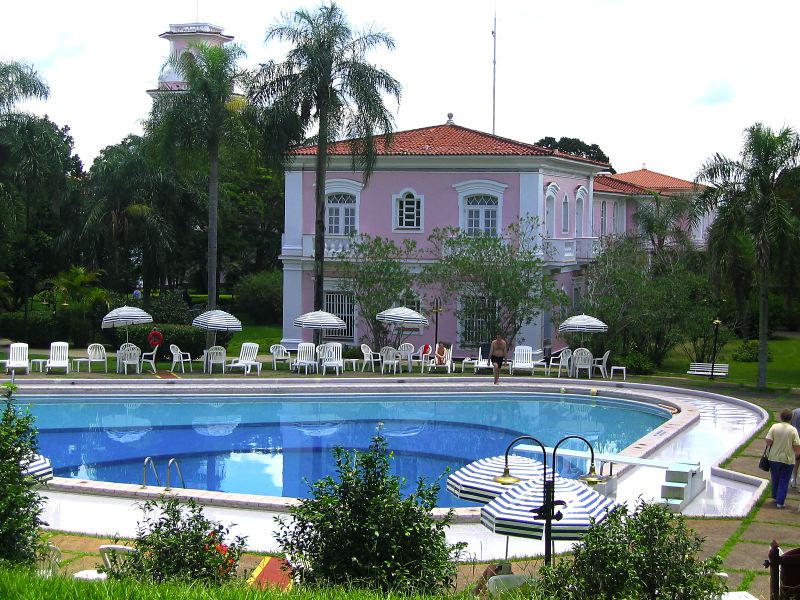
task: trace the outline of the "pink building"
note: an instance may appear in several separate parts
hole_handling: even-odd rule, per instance
[[[607,164],[457,126],[450,117],[446,124],[396,133],[389,149],[378,139],[378,162],[368,185],[364,187],[361,173],[352,171],[347,141],[331,145],[326,187],[326,260],[335,268],[336,252],[347,245],[350,233],[361,233],[400,240],[411,237],[424,247],[434,227],[457,226],[465,230],[498,232],[521,217],[538,217],[546,246],[546,266],[569,294],[581,281],[582,268],[594,257],[600,213],[594,201],[594,177],[608,169]],[[284,267],[283,344],[292,349],[312,335],[291,325],[297,316],[313,309],[314,169],[316,146],[300,148],[285,174],[285,226],[281,257]],[[352,298],[338,289],[338,280],[326,273],[325,308],[346,320],[349,328],[338,337],[343,343],[358,344],[362,335]],[[452,306],[445,306],[439,321],[439,338],[454,344],[455,355],[467,352],[482,340],[461,340],[462,325],[456,322]],[[540,347],[543,339],[552,338],[551,318],[546,313],[521,331],[516,342]],[[432,331],[424,331],[408,340],[416,344],[432,341]]]

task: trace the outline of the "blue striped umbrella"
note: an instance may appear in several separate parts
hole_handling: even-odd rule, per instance
[[[387,309],[381,312],[376,315],[376,319],[381,322],[392,323],[408,326],[428,326],[428,320],[418,312],[404,306]]]
[[[28,464],[23,466],[23,475],[32,477],[38,480],[39,483],[43,483],[53,478],[53,470],[51,462],[48,458],[37,454]]]
[[[544,479],[538,478],[513,486],[481,509],[481,523],[493,532],[504,535],[543,540],[545,523],[544,519],[537,519],[533,512],[544,504]],[[555,500],[563,500],[567,505],[559,508],[564,517],[559,521],[553,520],[551,525],[552,539],[573,541],[581,539],[593,522],[598,523],[604,520],[608,514],[619,506],[615,501],[601,494],[579,481],[556,477],[555,483]]]
[[[212,331],[242,331],[242,326],[241,321],[229,313],[216,309],[202,313],[193,319],[192,324],[195,327]]]
[[[143,310],[136,307],[123,306],[113,310],[102,318],[101,328],[107,328],[126,327],[126,341],[128,341],[128,326],[130,325],[150,323],[153,322],[152,316]]]
[[[347,327],[346,322],[334,315],[328,312],[322,311],[313,311],[315,312],[306,313],[296,318],[293,323],[295,327],[314,329],[343,329]]]
[[[503,485],[494,481],[495,477],[503,474],[505,463],[504,455],[476,460],[452,473],[447,480],[447,490],[459,498],[482,503],[487,503],[511,489],[508,485]],[[511,454],[508,459],[510,473],[524,481],[542,477],[544,468],[543,464],[539,460]]]
[[[559,333],[600,333],[608,331],[608,327],[605,323],[594,317],[583,314],[570,317],[559,325]]]

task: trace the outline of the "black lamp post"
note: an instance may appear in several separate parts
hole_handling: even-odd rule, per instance
[[[562,438],[558,441],[553,449],[550,477],[547,476],[547,456],[544,445],[535,437],[523,435],[513,439],[505,451],[505,465],[503,474],[494,478],[494,481],[503,485],[514,485],[522,480],[510,474],[508,463],[508,455],[514,445],[521,440],[529,440],[539,445],[542,451],[544,468],[543,475],[543,505],[533,511],[534,516],[545,521],[544,534],[545,551],[544,558],[546,567],[551,564],[552,546],[552,520],[558,521],[563,518],[563,514],[555,509],[559,506],[566,506],[565,501],[554,499],[555,491],[556,457],[558,449],[564,441],[571,439],[578,439],[586,443],[590,451],[590,468],[587,474],[578,478],[590,486],[596,485],[607,479],[604,475],[599,477],[596,473],[593,447],[589,441],[580,435],[569,435]]]
[[[438,326],[439,314],[443,311],[440,300],[437,296],[433,302],[432,312],[434,313],[435,336],[434,353],[438,345]]]
[[[714,329],[714,337],[712,355],[712,359],[710,373],[710,380],[714,378],[715,363],[716,359],[718,338],[718,334],[721,322],[718,318],[713,321]]]

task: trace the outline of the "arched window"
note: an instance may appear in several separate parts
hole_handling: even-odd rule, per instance
[[[356,196],[346,193],[335,193],[326,195],[326,235],[340,235],[345,236],[356,232]]]
[[[555,238],[555,202],[557,195],[560,190],[559,185],[552,181],[547,187],[545,191],[544,221],[545,227],[545,238]]]
[[[602,236],[606,235],[607,231],[606,229],[607,225],[606,221],[607,209],[607,205],[606,201],[601,202],[600,219],[600,235]]]
[[[562,234],[569,234],[569,199],[566,192],[562,200]]]
[[[421,232],[423,229],[423,197],[419,195],[413,190],[406,190],[397,195],[393,196],[393,231],[412,231]]]
[[[576,227],[575,236],[578,237],[583,237],[583,197],[576,197],[575,222],[575,229]]]

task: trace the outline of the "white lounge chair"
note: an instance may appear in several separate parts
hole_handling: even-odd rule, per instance
[[[317,372],[317,364],[315,356],[315,346],[313,343],[303,342],[298,345],[298,350],[296,359],[291,365],[291,369],[297,371],[302,367],[307,375],[310,367],[312,372]]]
[[[283,345],[278,344],[274,344],[270,346],[270,353],[272,357],[273,370],[277,370],[277,362],[286,362],[288,365],[291,361],[291,356],[289,352]]]
[[[593,358],[591,352],[585,348],[577,348],[572,355],[572,371],[575,377],[579,377],[580,371],[585,369],[587,372],[590,380],[592,376]]]
[[[344,365],[342,357],[342,344],[338,342],[333,342],[327,344],[324,350],[321,354],[320,367],[323,375],[325,375],[327,368],[333,368],[338,376],[344,369]]]
[[[557,376],[560,378],[561,369],[564,368],[568,376],[571,376],[570,368],[572,352],[570,348],[564,348],[557,354],[552,355],[550,359],[549,365],[546,370],[547,375],[549,376],[553,367],[558,367],[558,371]]]
[[[608,379],[607,362],[610,355],[610,350],[607,350],[604,354],[602,358],[598,358],[593,360],[592,370],[599,370],[602,377]]]
[[[262,363],[256,360],[259,348],[259,344],[250,342],[246,342],[242,344],[239,357],[228,362],[227,366],[228,370],[242,368],[245,376],[250,373],[252,368],[255,367],[258,375],[260,374]]]
[[[452,373],[452,347],[450,347],[445,349],[445,355],[444,362],[440,364],[437,361],[435,353],[431,358],[428,364],[428,372],[430,373],[433,369],[437,369],[441,368],[445,369],[447,373]]]
[[[215,364],[220,365],[223,375],[225,371],[227,359],[226,349],[222,346],[213,346],[206,351],[204,370],[207,369],[209,374],[213,373],[213,368]]]
[[[533,376],[536,366],[541,366],[546,370],[546,364],[543,359],[543,355],[541,351],[534,353],[531,346],[515,346],[513,358],[509,368],[510,374],[513,374],[515,370],[530,370]]]
[[[69,344],[66,342],[53,342],[50,346],[50,355],[45,364],[45,370],[48,374],[55,369],[64,369],[66,375],[68,374],[70,369],[68,353],[69,353]]]
[[[381,363],[381,373],[384,373],[384,370],[392,370],[395,375],[397,372],[397,368],[400,363],[400,355],[397,349],[389,346],[381,347],[380,353]]]
[[[109,544],[98,547],[102,558],[105,571],[102,572],[96,569],[88,569],[77,572],[73,574],[73,579],[101,581],[106,580],[108,576],[106,571],[113,569],[115,561],[121,560],[115,555],[127,555],[137,552],[136,548],[115,544]]]
[[[432,346],[429,344],[424,344],[419,347],[416,353],[412,357],[412,369],[413,365],[419,363],[421,371],[424,371],[424,368],[431,355],[432,351]]]
[[[106,374],[108,371],[108,360],[105,347],[99,343],[91,343],[87,349],[87,367],[89,372],[91,372],[91,363],[103,363]]]
[[[156,345],[151,352],[142,353],[140,359],[140,369],[143,373],[143,367],[146,362],[151,366],[153,374],[157,372],[157,369],[155,361],[157,351],[160,346]]]
[[[8,372],[19,370],[24,370],[27,375],[30,371],[30,362],[28,358],[28,343],[11,343],[9,350],[9,358],[6,364],[7,373]]]
[[[182,352],[176,344],[170,344],[169,348],[172,356],[172,364],[170,370],[173,373],[177,364],[180,364],[181,372],[185,373],[184,365],[188,364],[191,373],[193,371],[191,354],[188,352]]]
[[[132,343],[124,343],[117,353],[117,371],[120,372],[128,373],[128,367],[132,366],[137,374],[141,372],[141,365],[140,361],[141,353],[141,349]]]
[[[466,367],[474,368],[475,373],[477,373],[479,369],[484,369],[493,368],[487,357],[483,357],[483,346],[479,346],[478,356],[475,358],[467,357],[463,359],[461,364],[462,368],[462,373],[464,372]]]
[[[368,363],[370,365],[373,372],[375,372],[375,364],[381,367],[381,356],[379,352],[374,352],[369,345],[362,343],[360,347],[363,355],[362,370],[363,373]]]

